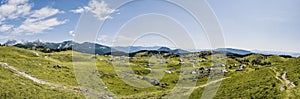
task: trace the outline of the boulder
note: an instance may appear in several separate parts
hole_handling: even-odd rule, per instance
[[[155,80],[151,83],[156,86],[160,85],[160,82],[157,80]]]

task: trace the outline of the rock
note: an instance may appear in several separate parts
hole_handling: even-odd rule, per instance
[[[202,60],[198,61],[200,62],[206,62],[206,60],[204,59]]]
[[[96,75],[99,77],[101,77],[101,75],[99,74]]]
[[[176,68],[172,67],[171,70],[172,71],[176,70]]]
[[[168,60],[164,62],[168,64],[170,62]]]
[[[107,92],[108,88],[109,87],[104,87],[104,91],[105,89]]]
[[[156,80],[155,80],[151,83],[156,86],[160,85],[160,82]]]
[[[285,89],[282,85],[280,88],[280,91],[284,91]]]
[[[180,70],[180,73],[186,73],[188,71],[184,70]]]
[[[36,57],[39,57],[40,56],[39,53],[35,52],[34,53]]]
[[[166,88],[167,85],[166,84],[162,84],[161,86],[162,88]]]
[[[199,76],[196,78],[201,79],[203,78],[203,76]]]
[[[53,66],[53,68],[62,68],[62,66],[58,64],[58,65]]]
[[[144,80],[149,80],[149,78],[145,76],[141,79]]]
[[[96,59],[98,57],[96,55],[92,55],[91,57],[92,59]]]
[[[197,60],[197,58],[193,58],[193,60]]]
[[[196,82],[198,80],[196,79],[192,79],[193,82]]]

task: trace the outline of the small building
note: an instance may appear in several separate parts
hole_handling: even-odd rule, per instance
[[[180,64],[185,64],[185,62],[180,62]]]
[[[246,66],[242,65],[235,71],[241,71],[245,70]]]
[[[198,74],[198,72],[196,71],[192,71],[191,74]]]
[[[238,64],[234,64],[235,68],[237,65]]]
[[[147,70],[152,71],[152,69],[150,68],[144,68]]]
[[[148,63],[147,66],[153,66],[153,64],[152,63]]]
[[[229,71],[225,69],[225,70],[220,71],[223,73],[228,73]]]
[[[164,72],[169,74],[173,73],[171,71],[167,70],[166,70]]]
[[[221,64],[222,68],[223,67],[227,66],[225,64]]]
[[[205,61],[207,60],[203,59],[198,62],[207,62]]]

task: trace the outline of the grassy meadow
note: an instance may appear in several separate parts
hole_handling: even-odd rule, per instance
[[[102,55],[96,56],[70,51],[65,51],[49,53],[45,53],[38,51],[5,46],[7,47],[0,47],[0,62],[5,63],[36,78],[53,83],[50,85],[37,83],[13,71],[2,66],[0,69],[0,98],[80,98],[85,98],[85,95],[91,94],[92,90],[97,90],[97,86],[87,86],[93,89],[87,90],[78,86],[86,83],[76,80],[74,68],[77,69],[91,67],[91,69],[87,69],[85,76],[76,76],[85,79],[88,77],[97,79],[88,81],[98,81],[101,80],[108,87],[103,89],[108,90],[118,98],[161,98],[167,96],[178,83],[179,80],[189,84],[195,84],[194,89],[191,93],[189,99],[199,99],[205,89],[204,85],[206,84],[209,78],[209,74],[208,70],[212,65],[211,55],[200,56],[205,52],[194,53],[193,55],[183,55],[186,57],[181,57],[173,56],[168,54],[160,56],[150,55],[139,55],[146,53],[141,53],[133,57],[109,56],[111,55],[103,56]],[[296,98],[300,96],[300,89],[299,85],[300,81],[300,58],[285,58],[277,56],[267,56],[256,54],[253,54],[242,57],[228,57],[223,67],[227,72],[223,72],[223,80],[214,98],[241,98],[245,99],[258,98]],[[139,86],[150,86],[146,88],[131,87],[131,84],[142,84]],[[199,68],[204,69],[196,72],[192,72]],[[238,70],[241,66],[246,66],[242,70]],[[124,79],[131,82],[123,82]],[[159,84],[155,83],[155,80],[159,81]],[[285,82],[292,82],[293,85]],[[76,54],[76,58],[71,56]],[[78,61],[73,62],[73,58]],[[79,65],[74,67],[73,64]],[[96,68],[92,68],[94,64]],[[99,84],[96,82],[93,85]]]

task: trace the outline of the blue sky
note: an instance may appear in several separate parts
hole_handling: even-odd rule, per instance
[[[151,46],[165,46],[176,47],[175,41],[181,46],[187,49],[196,48],[203,49],[211,47],[205,34],[190,14],[183,9],[173,4],[168,3],[161,0],[141,0],[126,4],[118,8],[110,8],[111,3],[98,0],[9,0],[2,0],[0,7],[0,42],[2,43],[10,39],[21,39],[31,41],[41,39],[45,41],[58,42],[66,40],[72,40],[73,36],[78,37],[89,37],[89,41],[95,41],[102,44],[109,45],[120,46],[127,45],[127,41],[130,45]],[[263,50],[276,51],[299,52],[300,46],[296,46],[300,39],[300,20],[298,19],[300,16],[299,0],[207,0],[210,6],[215,13],[223,30],[226,47],[241,48],[251,50]],[[92,33],[76,34],[77,26],[82,14],[90,11],[96,19],[83,20],[88,22],[80,28],[87,28],[84,32],[89,32],[88,28],[91,28],[98,25],[97,20],[106,21],[96,37]]]
[[[299,36],[300,38],[300,19],[299,21],[300,14],[300,10],[299,6],[300,2],[299,0],[228,0],[224,1],[220,0],[209,0],[210,5],[215,12],[223,28],[224,35],[226,40],[226,45],[229,47],[234,47],[250,49],[270,50],[277,51],[286,51],[299,52],[300,45],[296,44],[300,41]]]

